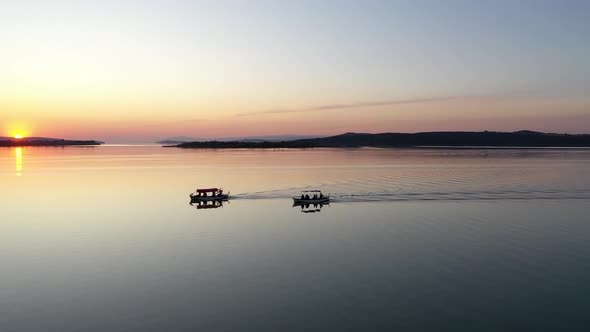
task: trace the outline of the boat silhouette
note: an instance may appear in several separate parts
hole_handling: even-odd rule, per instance
[[[315,204],[326,203],[330,201],[330,193],[326,196],[324,196],[321,190],[304,190],[299,198],[296,196],[292,197],[294,203],[299,204]],[[309,197],[312,192],[313,196]]]
[[[223,201],[229,199],[229,191],[227,194],[223,193],[223,189],[219,188],[209,188],[205,189],[196,189],[195,193],[190,193],[189,196],[191,199],[191,201]]]

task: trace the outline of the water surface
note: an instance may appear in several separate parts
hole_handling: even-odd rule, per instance
[[[166,331],[195,330],[216,331],[387,330],[584,330],[590,304],[589,221],[587,214],[590,198],[590,149],[447,150],[435,149],[184,150],[154,146],[102,146],[90,147],[0,149],[0,221],[0,325],[3,331]],[[218,208],[199,209],[189,204],[188,194],[197,187],[223,186],[235,198]],[[293,207],[289,197],[311,188],[321,189],[335,197],[328,206]]]

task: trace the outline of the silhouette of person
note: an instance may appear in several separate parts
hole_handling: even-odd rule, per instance
[[[305,197],[306,200],[309,200],[310,198],[308,194],[306,194]]]

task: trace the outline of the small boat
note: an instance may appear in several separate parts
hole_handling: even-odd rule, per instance
[[[198,189],[193,193],[190,194],[191,201],[221,201],[229,199],[229,191],[227,194],[223,193],[223,189],[219,188],[209,188],[205,189]]]
[[[321,190],[304,190],[306,191],[302,191],[302,193],[300,197],[293,197],[293,199],[294,203],[298,205],[305,204],[315,204],[326,203],[330,201],[330,195],[324,196]],[[312,192],[313,196],[309,197]]]

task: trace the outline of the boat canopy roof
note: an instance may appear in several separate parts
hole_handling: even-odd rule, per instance
[[[199,193],[204,193],[217,192],[222,190],[218,188],[208,188],[206,189],[197,189],[196,192]]]
[[[321,194],[321,190],[304,190],[301,192],[320,192]]]

